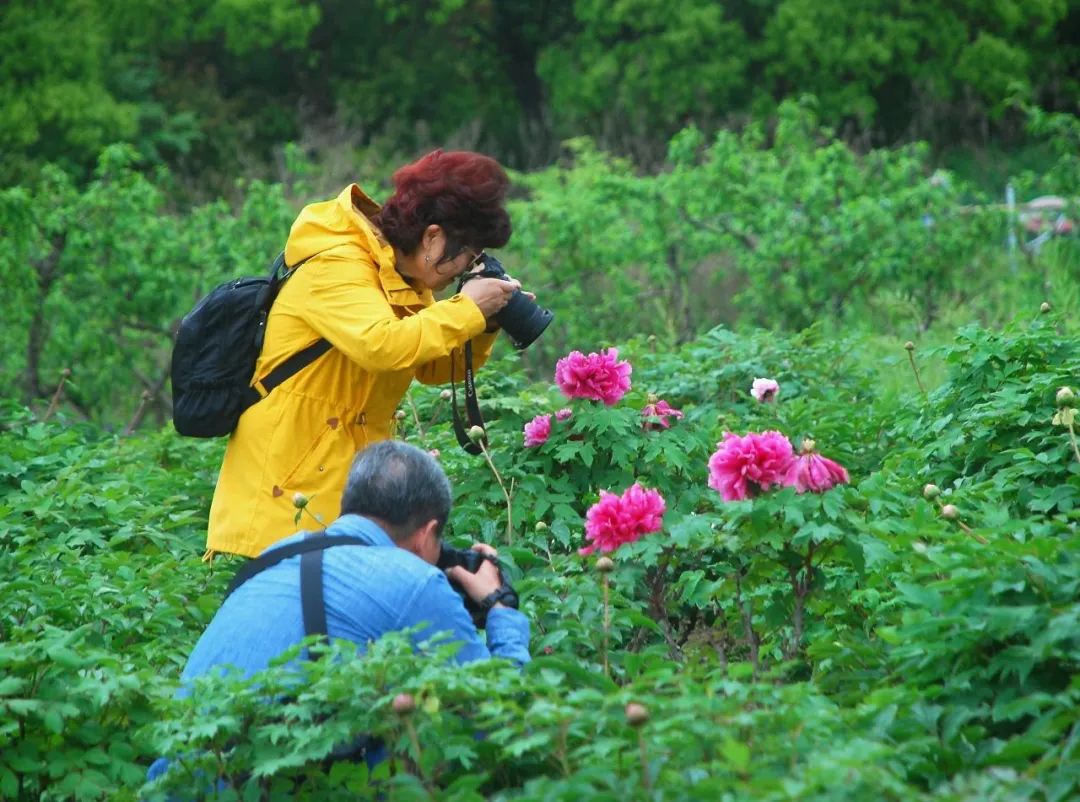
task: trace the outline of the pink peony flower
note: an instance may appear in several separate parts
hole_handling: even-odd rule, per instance
[[[666,429],[670,427],[669,416],[677,420],[683,418],[682,411],[672,408],[665,400],[659,400],[654,403],[647,404],[642,411],[642,416],[647,419],[643,424],[643,428],[647,430],[659,429],[660,428]]]
[[[568,408],[562,408],[555,413],[555,417],[556,421],[560,422],[564,422],[572,416],[572,409]]]
[[[583,398],[600,401],[609,406],[613,405],[622,398],[631,387],[630,376],[632,368],[628,361],[618,361],[618,350],[614,347],[598,353],[590,353],[587,357],[579,351],[574,351],[556,363],[555,380],[562,392],[569,398]]]
[[[752,384],[750,393],[755,400],[762,403],[768,403],[775,400],[779,392],[779,384],[774,380],[766,378],[755,378]]]
[[[626,543],[635,542],[643,536],[660,530],[666,505],[659,491],[643,488],[636,482],[620,496],[604,491],[600,491],[600,500],[587,511],[585,528],[586,539],[592,542],[579,550],[579,554],[588,555],[598,549],[602,552],[611,552]]]
[[[743,500],[774,485],[784,484],[784,479],[794,460],[793,448],[787,438],[777,431],[767,431],[762,433],[749,433],[743,437],[727,431],[716,452],[709,459],[709,486],[718,491],[725,501]]]
[[[536,415],[530,422],[526,423],[523,430],[525,447],[532,447],[541,445],[547,441],[551,433],[552,417],[550,414]]]
[[[794,487],[797,493],[801,494],[809,491],[821,493],[838,484],[845,484],[850,481],[848,471],[837,463],[818,454],[813,440],[803,440],[801,453],[793,462],[785,475],[783,484]]]

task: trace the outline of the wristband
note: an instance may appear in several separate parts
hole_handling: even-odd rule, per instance
[[[518,609],[519,601],[518,596],[512,587],[508,584],[504,583],[497,589],[480,601],[477,605],[485,616],[496,604],[501,603],[506,606],[514,609]]]

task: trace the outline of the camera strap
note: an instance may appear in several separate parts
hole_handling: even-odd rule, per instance
[[[479,408],[475,387],[472,342],[470,339],[464,346],[464,390],[467,421],[470,427],[475,426],[485,429],[484,423]],[[475,455],[481,454],[483,450],[478,442],[474,442],[469,436],[463,422],[457,403],[455,369],[455,362],[451,358],[451,404],[455,435],[462,448],[468,453]],[[482,440],[486,445],[486,430]]]

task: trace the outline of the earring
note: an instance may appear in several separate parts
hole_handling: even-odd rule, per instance
[[[428,263],[430,262],[430,257],[429,255],[425,255],[425,262]]]

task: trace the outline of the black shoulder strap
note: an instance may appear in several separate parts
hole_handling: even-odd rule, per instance
[[[332,348],[332,344],[325,339],[321,338],[314,343],[292,355],[256,384],[261,387],[262,392],[254,387],[247,387],[244,392],[244,402],[245,408],[254,404],[282,383],[309,365]],[[261,352],[270,308],[282,284],[309,259],[302,260],[290,269],[286,264],[283,250],[274,261],[271,267],[266,284],[257,299],[256,304],[259,310],[259,322],[254,337],[255,351]]]
[[[320,643],[328,643],[328,637],[323,583],[323,560],[324,548],[302,553],[300,560],[300,591],[303,623],[306,636],[318,635]],[[307,651],[308,659],[317,660],[320,655]],[[314,541],[318,536],[308,538]]]
[[[248,562],[242,566],[228,586],[223,601],[228,598],[235,590],[258,573],[290,557],[312,551],[318,551],[340,545],[368,545],[363,541],[351,536],[341,535],[320,535],[309,538],[274,549]]]
[[[467,419],[470,426],[480,426],[481,430],[485,428],[479,407],[475,388],[473,359],[472,340],[465,342],[464,351],[464,364],[465,372],[464,379],[465,401]],[[461,447],[468,453],[476,455],[483,451],[479,443],[473,442],[464,427],[458,407],[456,389],[455,363],[451,355],[451,408],[455,434]]]
[[[325,339],[319,339],[313,344],[294,354],[278,366],[259,382],[266,394],[313,362],[332,348],[332,344]],[[258,402],[263,396],[253,387],[247,387],[245,391],[245,400],[248,406]]]

